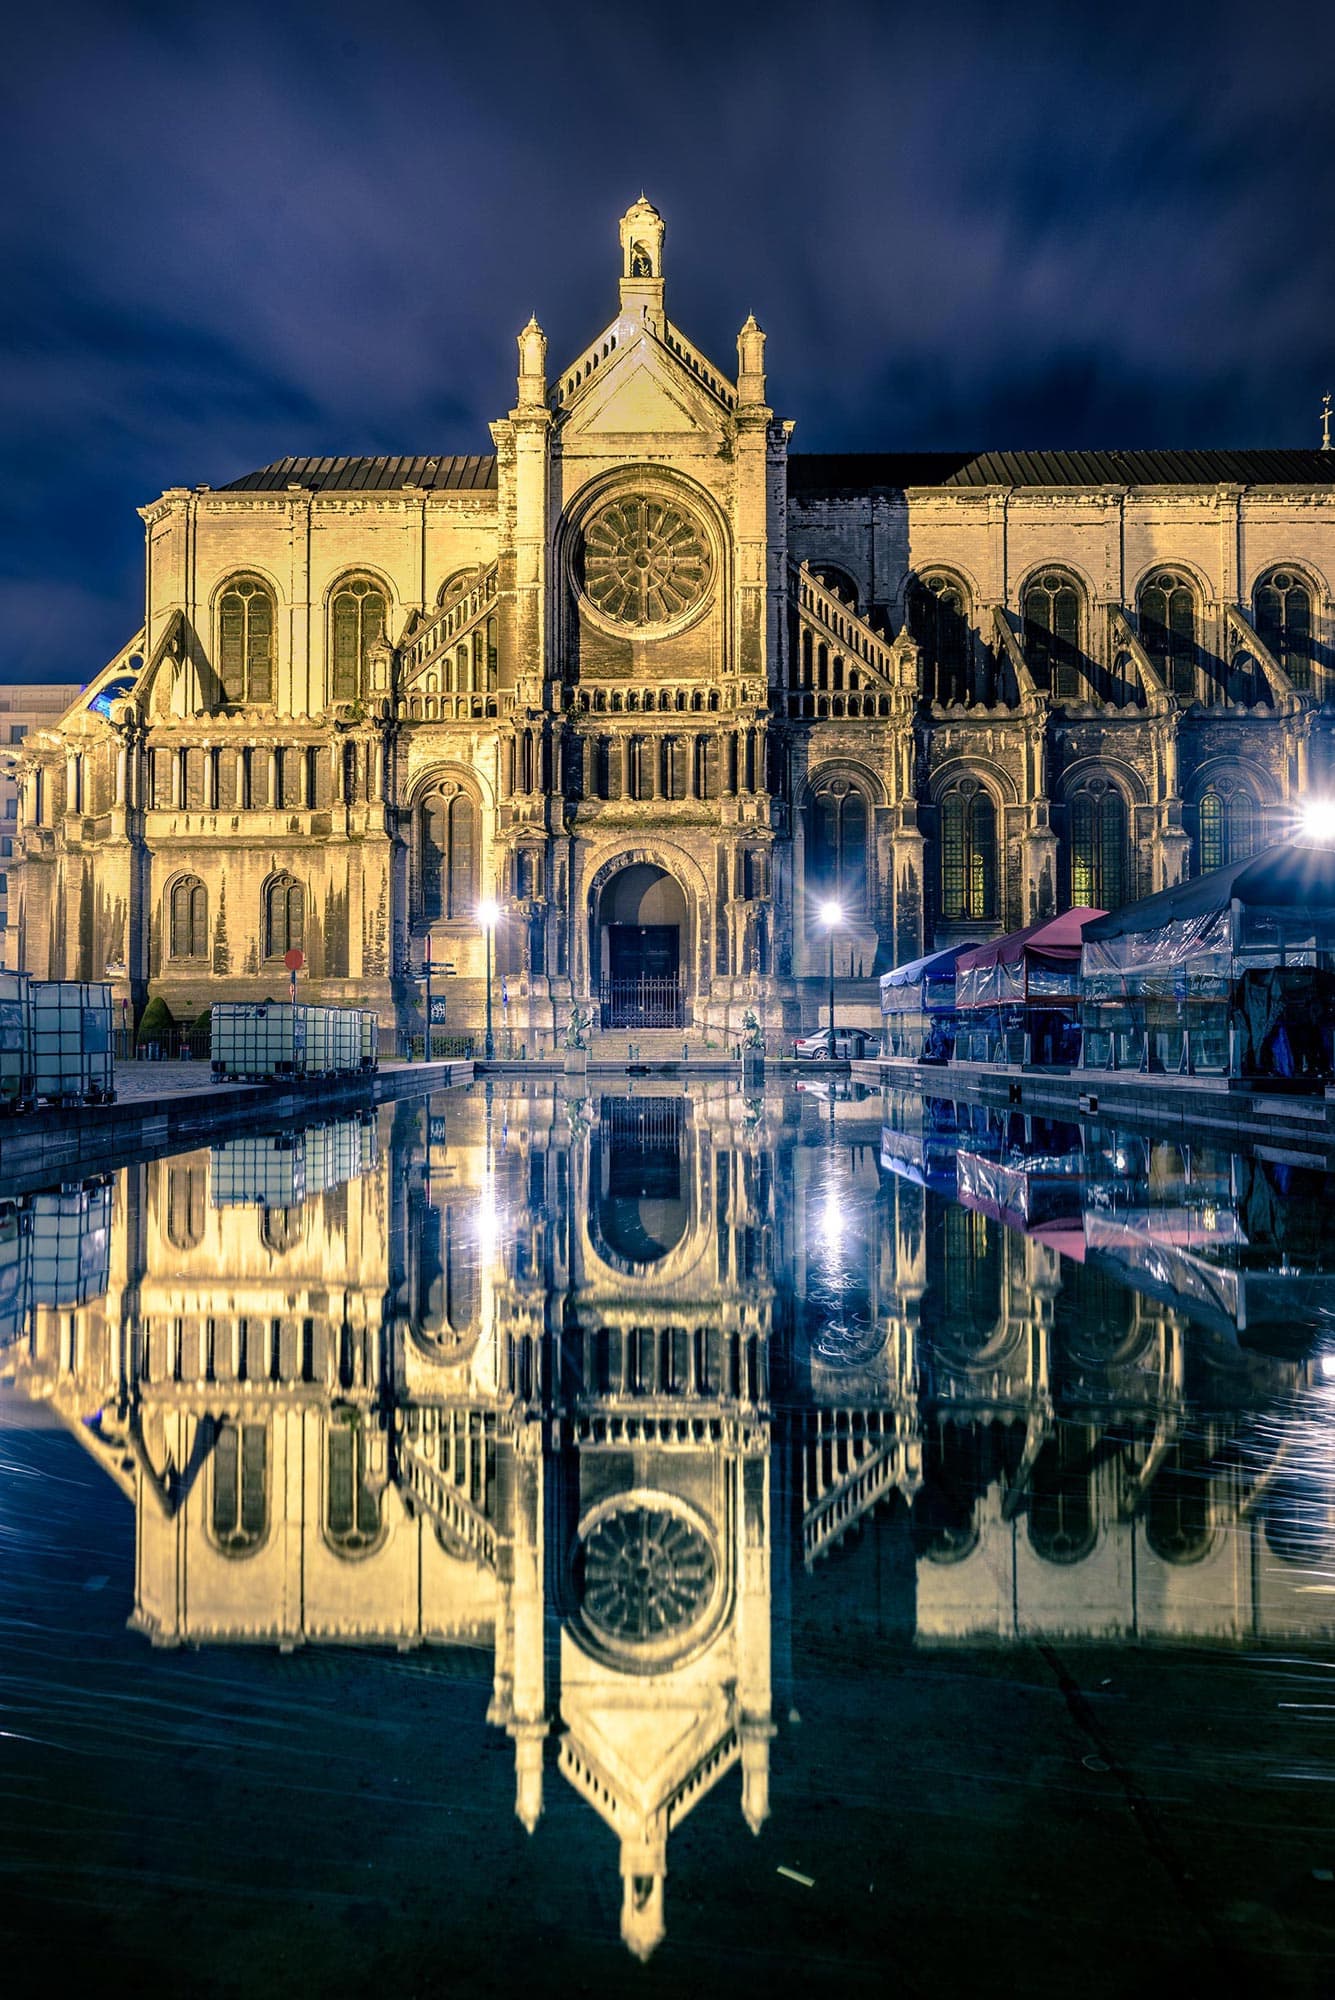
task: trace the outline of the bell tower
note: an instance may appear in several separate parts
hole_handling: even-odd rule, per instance
[[[621,219],[620,230],[623,264],[620,286],[621,319],[646,322],[656,334],[662,335],[665,323],[662,251],[665,227],[662,217],[642,193]]]

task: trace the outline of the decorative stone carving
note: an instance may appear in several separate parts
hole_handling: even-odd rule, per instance
[[[636,1646],[662,1640],[693,1626],[706,1611],[714,1595],[717,1567],[705,1533],[680,1515],[644,1505],[631,1505],[603,1515],[589,1532],[583,1548],[583,1614],[592,1627],[614,1643]]]
[[[603,617],[620,626],[648,627],[672,624],[689,614],[704,599],[711,581],[713,559],[708,538],[701,524],[682,505],[653,495],[625,495],[608,502],[595,513],[584,530],[580,582],[589,601]]]

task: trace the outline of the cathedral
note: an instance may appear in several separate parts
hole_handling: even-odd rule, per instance
[[[710,361],[666,315],[663,218],[642,196],[620,220],[620,300],[608,326],[557,371],[536,318],[519,333],[516,401],[484,456],[285,458],[220,487],[173,487],[145,508],[145,624],[55,724],[28,738],[11,880],[11,958],[38,977],[108,979],[136,1011],[157,994],[185,1021],[216,1001],[282,994],[288,953],[303,953],[303,998],[376,1005],[386,1037],[420,1031],[427,993],[434,1022],[465,1034],[482,1027],[492,965],[511,1045],[549,1052],[579,1007],[605,1029],[659,1028],[732,1042],[752,1009],[773,1043],[815,1023],[835,979],[843,1019],[873,1023],[878,973],[936,946],[988,937],[1076,904],[1110,908],[1241,856],[1285,831],[1292,809],[1330,770],[1335,679],[1335,452],[1298,450],[804,454],[767,401],[765,335],[750,316],[737,337],[735,372]]]

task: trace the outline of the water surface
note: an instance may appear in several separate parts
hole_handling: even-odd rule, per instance
[[[575,1099],[539,1084],[448,1093],[274,1137],[256,1134],[0,1205],[0,1934],[17,1992],[68,1991],[71,1965],[116,1992],[179,1978],[196,1993],[679,1990],[721,1979],[744,1991],[1069,1991],[1200,1990],[1328,1991],[1335,1971],[1334,1644],[1335,1640],[1335,1188],[1314,1170],[1119,1131],[990,1116],[937,1099],[639,1088]]]

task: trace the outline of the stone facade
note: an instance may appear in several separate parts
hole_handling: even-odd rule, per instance
[[[285,950],[303,949],[311,997],[374,1002],[386,1029],[420,1029],[428,955],[439,1023],[466,1031],[482,1025],[486,952],[477,905],[496,900],[495,965],[510,1040],[550,1050],[577,1003],[593,1001],[605,1025],[695,1029],[733,1040],[749,1007],[775,1039],[815,1020],[828,987],[832,901],[835,970],[844,1015],[875,1019],[875,974],[934,945],[998,933],[1075,902],[1108,907],[1219,863],[1285,831],[1293,802],[1327,774],[1335,622],[1335,453],[1305,452],[801,456],[766,401],[765,335],[747,319],[733,377],[712,364],[665,316],[662,218],[641,198],[621,221],[620,308],[607,329],[556,375],[536,320],[520,333],[517,399],[486,458],[286,459],[219,490],[173,488],[146,509],[146,625],[54,727],[33,736],[22,796],[15,961],[40,975],[99,977],[112,965],[136,1006],[157,992],[183,1017],[213,1000],[281,993]]]

